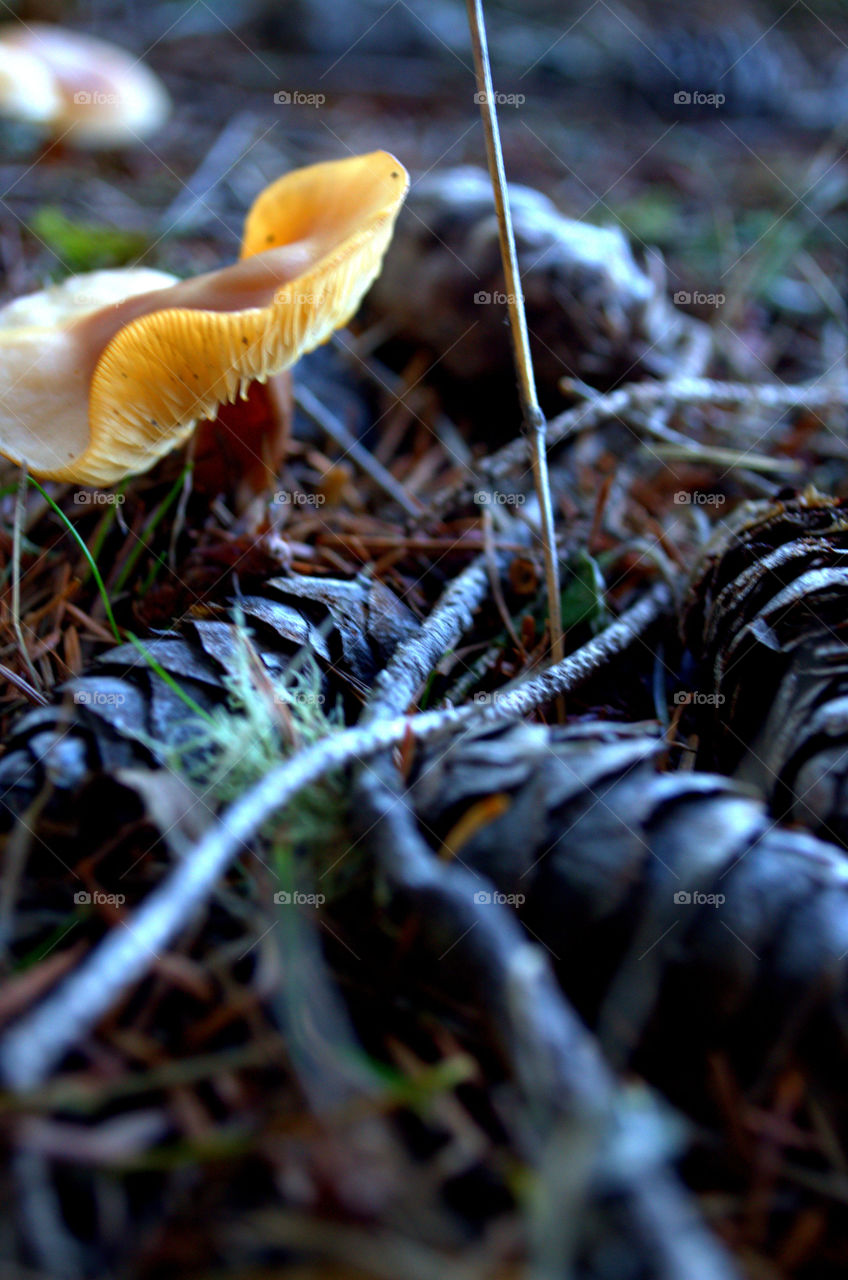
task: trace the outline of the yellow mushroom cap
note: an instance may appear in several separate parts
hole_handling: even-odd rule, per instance
[[[170,99],[159,77],[126,50],[86,34],[43,23],[12,23],[0,26],[0,112],[20,118],[49,124],[63,139],[83,148],[125,146],[161,127],[170,112]]]
[[[0,452],[44,478],[104,486],[146,469],[186,439],[199,420],[213,416],[220,405],[233,402],[251,384],[286,369],[349,321],[378,272],[409,182],[406,172],[392,155],[379,152],[295,170],[270,185],[258,198],[247,216],[240,260],[235,265],[175,284],[172,277],[136,269],[90,273],[0,308]]]

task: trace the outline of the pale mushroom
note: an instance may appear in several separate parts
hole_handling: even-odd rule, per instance
[[[46,124],[57,118],[62,109],[63,99],[55,77],[42,60],[25,49],[0,41],[0,115],[34,124]]]
[[[170,99],[160,79],[132,54],[112,44],[88,35],[50,24],[16,22],[0,26],[0,114],[45,125],[62,140],[84,148],[127,146],[159,129],[170,112]]]

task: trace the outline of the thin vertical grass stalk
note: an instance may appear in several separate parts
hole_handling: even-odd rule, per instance
[[[546,421],[538,402],[523,301],[491,74],[482,0],[466,0],[478,91],[485,136],[488,162],[498,221],[501,254],[507,291],[508,312],[523,420],[522,427],[528,443],[535,488],[539,504],[548,601],[552,659],[555,663],[561,661],[564,655],[558,564],[553,511],[546,452]]]
[[[14,512],[11,585],[12,589],[12,622],[13,630],[19,646],[20,653],[31,679],[34,689],[39,692],[42,687],[42,681],[32,661],[24,638],[21,620],[21,588],[22,538],[28,480],[28,471],[22,464]]]

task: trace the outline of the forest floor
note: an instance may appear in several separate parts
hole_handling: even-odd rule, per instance
[[[588,678],[569,673],[564,727],[551,689],[529,691],[521,723],[497,719],[503,688],[522,689],[548,657],[543,570],[526,461],[487,473],[485,460],[519,434],[504,335],[474,339],[460,217],[447,208],[431,245],[445,277],[442,348],[401,313],[415,292],[390,255],[384,281],[353,326],[295,368],[293,380],[342,421],[402,489],[406,509],[300,406],[275,487],[215,486],[190,447],[122,484],[110,502],[68,485],[20,490],[12,463],[0,475],[3,841],[0,881],[0,1068],[8,1072],[19,1027],[39,1063],[38,1003],[119,935],[112,972],[141,938],[144,971],[44,1068],[0,1095],[0,1126],[7,1151],[0,1257],[10,1277],[240,1278],[646,1276],[820,1279],[845,1274],[846,1134],[837,1078],[845,1056],[841,969],[775,961],[790,912],[782,898],[764,928],[763,996],[758,1005],[706,920],[676,953],[639,896],[652,874],[634,862],[636,847],[676,860],[665,818],[678,805],[681,857],[697,861],[691,831],[720,859],[772,840],[779,804],[698,777],[695,764],[731,774],[736,762],[696,701],[706,652],[691,629],[708,592],[703,545],[746,499],[774,508],[810,483],[833,499],[809,563],[844,550],[848,168],[838,99],[816,127],[802,119],[810,88],[832,83],[845,50],[839,9],[779,22],[782,44],[742,26],[724,50],[729,102],[711,109],[676,107],[664,72],[641,80],[621,53],[582,80],[557,75],[542,6],[502,83],[500,118],[508,177],[548,195],[567,217],[624,231],[640,278],[688,318],[706,353],[700,367],[681,369],[661,327],[622,336],[613,361],[586,366],[553,348],[562,296],[542,293],[531,327],[543,401],[563,440],[551,451],[567,654],[587,646]],[[245,211],[264,185],[294,166],[385,148],[409,169],[413,184],[397,242],[416,244],[416,186],[455,166],[486,164],[469,56],[453,48],[457,5],[438,6],[442,34],[411,38],[407,5],[385,7],[385,45],[354,41],[326,52],[304,19],[205,5],[79,5],[79,25],[144,52],[175,99],[172,119],[154,139],[119,153],[80,152],[6,124],[0,149],[0,303],[76,272],[141,263],[186,277],[235,260]],[[204,902],[160,952],[147,944],[133,914],[220,832],[250,789],[381,709],[384,715],[476,706],[434,746],[415,728],[323,767],[280,814],[252,815]],[[808,850],[794,820],[774,856],[825,867],[815,890],[843,896],[840,833],[821,829]],[[615,283],[589,276],[569,315],[571,338],[616,313]],[[759,44],[773,99],[748,103],[736,63]],[[10,589],[15,514],[23,520],[20,611],[29,657],[21,656]],[[785,1010],[821,988],[832,1001],[801,1034]],[[716,382],[651,400],[626,390],[687,375]],[[646,609],[610,655],[590,646],[633,607]],[[505,8],[495,21],[494,58],[523,23]],[[542,880],[570,833],[579,868]],[[671,37],[658,20],[655,62],[667,71]],[[725,383],[777,389],[777,399],[734,392]],[[731,732],[754,733],[735,700]],[[437,612],[426,663],[420,625]]]

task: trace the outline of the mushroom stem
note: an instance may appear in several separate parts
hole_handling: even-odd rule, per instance
[[[501,254],[507,291],[507,302],[514,357],[523,418],[522,428],[527,438],[535,487],[540,509],[541,531],[548,599],[552,659],[560,662],[564,656],[558,565],[552,501],[546,455],[546,422],[538,402],[512,224],[491,73],[482,0],[467,0],[467,6],[478,92],[486,143],[488,166],[492,183],[498,223]]]

